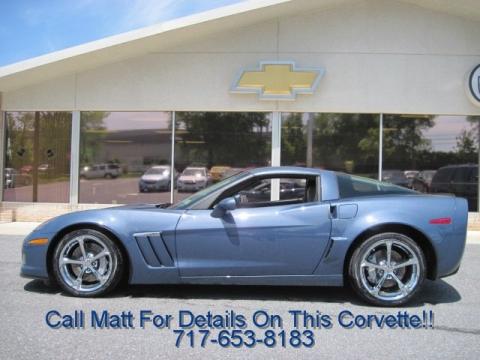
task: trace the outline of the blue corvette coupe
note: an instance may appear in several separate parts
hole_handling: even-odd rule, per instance
[[[40,225],[24,240],[22,276],[49,279],[56,282],[68,293],[81,297],[103,295],[115,288],[122,278],[127,278],[130,284],[220,284],[338,286],[349,283],[364,300],[376,305],[393,306],[404,304],[415,295],[426,278],[433,280],[453,274],[458,270],[465,245],[467,221],[467,203],[465,199],[447,195],[427,195],[393,185],[355,176],[325,170],[289,167],[273,167],[245,171],[215,184],[174,205],[133,205],[77,212],[60,216]],[[244,196],[263,188],[271,197]],[[280,183],[289,183],[294,192],[280,191]]]

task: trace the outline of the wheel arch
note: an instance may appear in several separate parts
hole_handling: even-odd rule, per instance
[[[46,266],[48,275],[51,280],[53,279],[52,259],[54,252],[56,246],[61,239],[67,234],[74,231],[83,229],[94,230],[98,231],[107,236],[118,245],[126,263],[127,263],[124,270],[124,276],[128,281],[132,273],[131,265],[132,263],[126,248],[122,242],[116,234],[111,230],[103,226],[101,226],[95,223],[77,223],[65,227],[58,231],[54,236],[50,242],[47,252],[46,261]]]
[[[344,279],[347,279],[348,275],[348,269],[350,261],[354,251],[360,243],[374,235],[387,232],[396,232],[408,236],[419,245],[425,255],[427,270],[426,277],[431,280],[435,280],[437,277],[437,256],[430,239],[423,232],[412,226],[400,223],[384,223],[386,224],[377,225],[369,228],[360,233],[351,243],[347,251],[345,258],[343,271]]]

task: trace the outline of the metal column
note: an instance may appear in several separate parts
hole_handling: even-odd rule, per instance
[[[275,110],[272,114],[272,145],[271,162],[271,166],[281,166],[281,112]],[[280,183],[279,179],[273,179],[271,185],[271,201],[278,201],[280,192]]]
[[[4,112],[0,110],[0,154],[1,152],[0,161],[0,189],[4,189],[4,164],[6,157],[6,149],[5,140],[6,130],[6,112]],[[3,201],[3,191],[4,190],[0,191],[0,202]],[[1,105],[1,93],[0,95],[0,107]]]
[[[80,111],[72,111],[72,118],[71,141],[70,171],[70,205],[77,205],[79,201],[79,178],[80,156]]]
[[[172,113],[171,140],[171,154],[170,175],[170,203],[172,203],[173,205],[174,200],[175,178],[174,173],[175,175],[175,139],[176,117],[176,113],[174,110]]]
[[[378,163],[378,180],[380,181],[382,180],[383,162],[383,113],[380,113],[379,118],[379,150],[378,148],[379,153],[378,154],[379,158]]]

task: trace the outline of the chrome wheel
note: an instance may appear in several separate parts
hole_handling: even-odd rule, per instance
[[[116,260],[102,238],[91,234],[81,234],[70,239],[61,247],[58,259],[58,268],[62,281],[69,287],[79,293],[89,293],[94,292],[103,287],[104,285],[112,276],[116,267]]]
[[[405,241],[401,241],[395,238],[386,238],[377,241],[370,245],[361,257],[359,273],[361,282],[363,286],[371,296],[377,299],[385,301],[394,301],[401,300],[409,296],[416,288],[419,282],[421,272],[420,265],[420,261],[416,251]]]

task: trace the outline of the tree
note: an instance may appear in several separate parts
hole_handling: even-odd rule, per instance
[[[103,143],[102,139],[107,135],[107,130],[104,121],[110,114],[109,112],[95,111],[91,111],[89,112],[82,112],[81,115],[80,130],[81,134],[80,139],[81,144],[80,147],[80,164],[90,164],[94,162],[98,155],[102,150]]]
[[[269,159],[270,147],[270,141],[269,120],[264,113],[205,112],[204,112],[186,112],[177,114],[177,121],[176,126],[181,153],[177,155],[179,167],[196,164],[210,167],[214,165],[224,165],[240,167],[259,165],[266,165]]]
[[[281,140],[282,152],[281,154],[282,164],[290,165],[303,164],[306,162],[306,148],[307,150],[306,131],[302,119],[302,113],[291,113],[282,122],[282,133]]]
[[[461,157],[468,157],[477,153],[477,139],[474,129],[464,129],[461,133],[456,139],[457,143],[456,146],[456,150]]]

